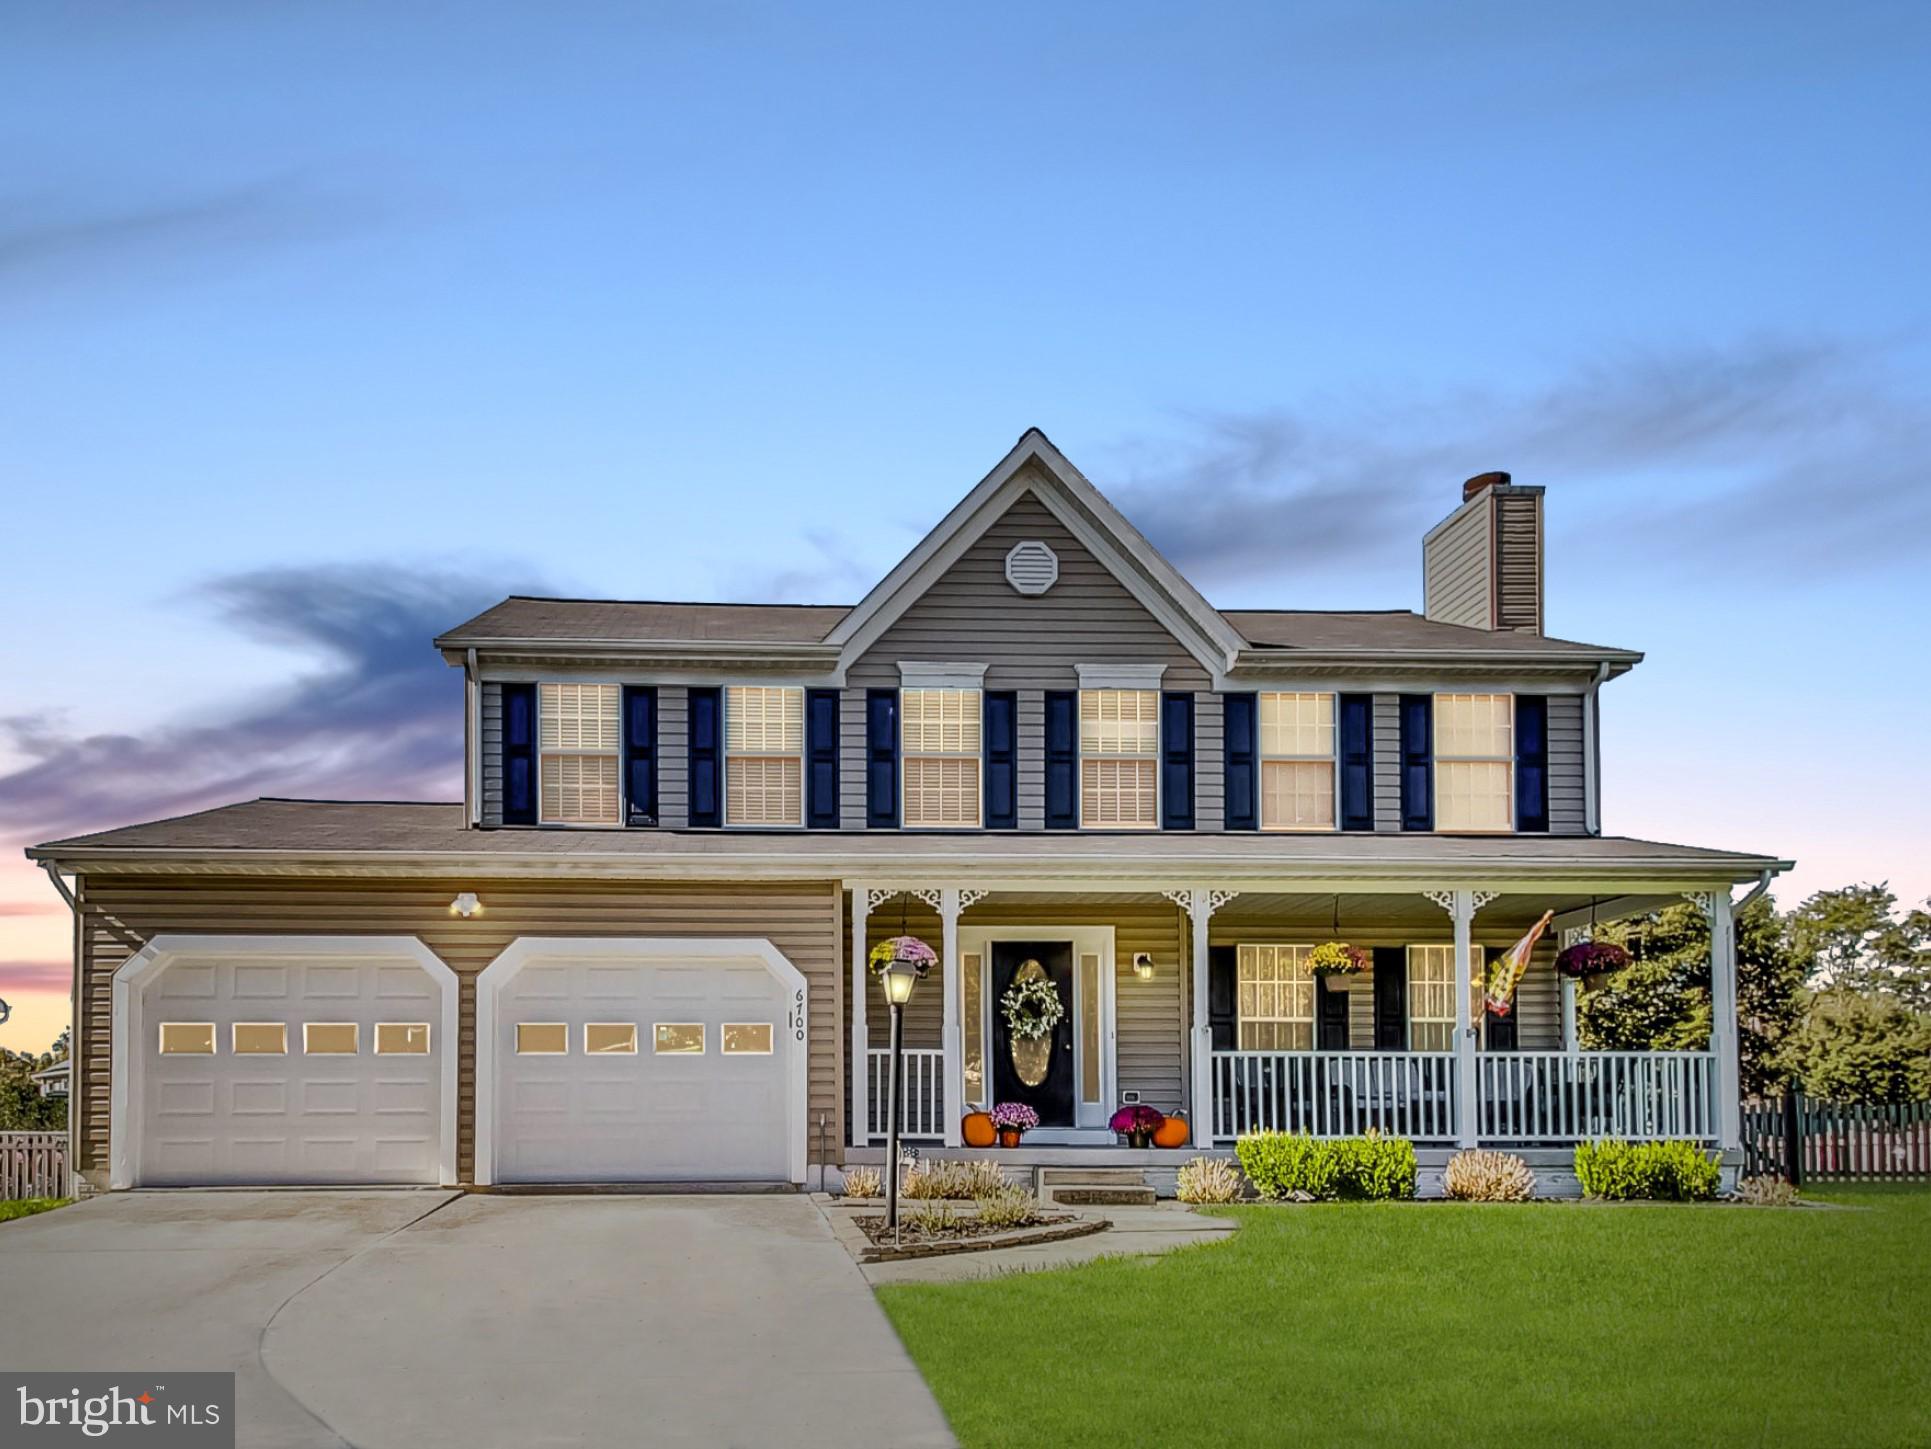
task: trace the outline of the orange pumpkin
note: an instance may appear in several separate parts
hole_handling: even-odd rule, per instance
[[[1153,1134],[1154,1145],[1161,1148],[1177,1148],[1185,1146],[1189,1140],[1190,1134],[1189,1126],[1185,1117],[1176,1114],[1167,1116],[1159,1128]]]
[[[984,1112],[976,1111],[967,1114],[962,1118],[961,1133],[965,1146],[980,1148],[992,1146],[997,1139],[997,1130],[990,1115]]]

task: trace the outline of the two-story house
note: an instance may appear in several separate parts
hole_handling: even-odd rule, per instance
[[[1607,836],[1600,831],[1599,692],[1641,656],[1544,633],[1542,490],[1483,474],[1423,542],[1424,612],[1218,611],[1035,429],[854,608],[510,598],[434,641],[465,679],[465,798],[451,805],[266,799],[47,844],[32,851],[77,902],[74,1155],[94,1184],[815,1180],[812,1166],[882,1160],[886,1009],[866,954],[886,936],[919,936],[941,959],[906,1009],[905,1131],[935,1153],[958,1146],[964,1109],[1023,1100],[1043,1121],[1007,1161],[1136,1166],[1165,1186],[1182,1154],[1120,1147],[1106,1122],[1125,1101],[1187,1114],[1197,1149],[1222,1150],[1253,1127],[1406,1134],[1435,1166],[1458,1144],[1494,1141],[1562,1160],[1579,1137],[1684,1136],[1735,1152],[1739,1130],[1732,892],[1789,867],[1776,858]],[[1599,923],[1688,897],[1709,913],[1717,1030],[1706,1052],[1596,1053],[1578,1048],[1574,990],[1551,969],[1556,948]],[[1550,911],[1554,922],[1501,1012],[1484,1000],[1485,965]],[[1045,1045],[1016,1033],[1004,997],[1023,980],[1045,980],[1061,1007]],[[1359,947],[1367,969],[1318,977],[1306,958],[1329,940]]]

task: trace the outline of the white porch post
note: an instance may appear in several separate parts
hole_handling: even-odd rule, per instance
[[[1574,978],[1564,975],[1559,980],[1560,1000],[1560,1043],[1563,1050],[1572,1054],[1579,1049],[1577,1014],[1578,984]],[[1569,928],[1562,933],[1561,945],[1565,949],[1588,938],[1583,928]]]
[[[1472,891],[1459,889],[1453,892],[1451,912],[1454,938],[1457,1030],[1455,1039],[1458,1119],[1457,1126],[1458,1143],[1465,1148],[1475,1147],[1479,1131],[1478,1086],[1478,1065],[1475,1054],[1476,1028],[1471,1018],[1472,976],[1471,928],[1474,906]]]
[[[869,1048],[867,1009],[866,934],[873,893],[867,885],[858,884],[851,886],[851,985],[850,1146],[863,1147],[869,1144]]]
[[[1209,1000],[1209,932],[1212,910],[1212,894],[1205,887],[1190,890],[1187,906],[1191,927],[1191,952],[1193,1047],[1191,1097],[1193,1120],[1191,1132],[1195,1142],[1211,1146],[1216,1125],[1213,1120],[1212,1045]]]
[[[1705,908],[1710,923],[1713,1030],[1712,1046],[1717,1061],[1717,1118],[1719,1150],[1729,1151],[1741,1146],[1740,1051],[1734,917],[1730,891],[1726,889],[1709,894]]]
[[[964,1096],[963,1060],[961,1026],[961,1001],[962,983],[959,959],[958,920],[961,909],[961,893],[955,886],[939,891],[938,910],[941,926],[941,980],[943,995],[943,1099],[945,1146],[961,1146],[961,1108]]]

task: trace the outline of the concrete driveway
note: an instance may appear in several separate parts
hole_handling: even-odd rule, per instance
[[[937,1407],[852,1262],[804,1197],[492,1197],[429,1192],[158,1192],[114,1195],[0,1227],[0,1364],[23,1369],[237,1370],[239,1443],[251,1446],[449,1446],[623,1443],[939,1445],[954,1442]]]

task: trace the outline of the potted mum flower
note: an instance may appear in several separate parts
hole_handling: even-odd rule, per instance
[[[1110,1129],[1127,1137],[1129,1146],[1142,1149],[1151,1147],[1154,1134],[1166,1120],[1164,1114],[1152,1107],[1144,1104],[1131,1104],[1121,1107],[1111,1118],[1109,1124]]]
[[[1352,945],[1339,941],[1328,941],[1314,947],[1307,958],[1309,971],[1316,976],[1333,977],[1351,976],[1361,973],[1369,964],[1366,953]]]
[[[1629,965],[1631,960],[1629,953],[1621,946],[1610,942],[1583,941],[1562,950],[1555,959],[1555,968],[1559,974],[1582,981],[1590,990],[1598,989],[1611,974]]]
[[[995,1104],[990,1115],[997,1133],[1000,1146],[1009,1148],[1018,1147],[1025,1132],[1036,1128],[1041,1124],[1037,1111],[1027,1104],[1014,1102],[1003,1102]]]

